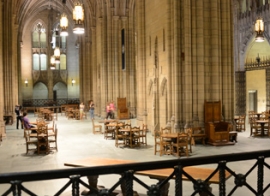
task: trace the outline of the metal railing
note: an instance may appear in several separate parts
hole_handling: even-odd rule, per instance
[[[194,191],[191,195],[195,195],[199,193],[202,195],[214,195],[209,188],[209,180],[219,171],[219,196],[233,195],[236,190],[244,186],[254,195],[264,195],[270,186],[270,183],[265,181],[264,170],[269,171],[270,166],[264,159],[270,156],[270,150],[264,150],[266,151],[261,151],[210,156],[160,161],[134,163],[130,163],[123,165],[115,165],[91,167],[87,167],[55,170],[13,173],[0,174],[0,190],[3,190],[3,184],[10,184],[10,187],[2,194],[3,196],[12,194],[12,195],[20,196],[23,192],[29,195],[42,195],[38,193],[34,193],[26,187],[22,183],[33,181],[39,183],[40,180],[67,179],[66,184],[60,188],[54,195],[61,195],[68,187],[72,187],[72,196],[80,196],[80,186],[86,187],[90,189],[92,194],[105,196],[110,195],[115,190],[118,185],[125,185],[124,195],[129,196],[133,196],[133,182],[136,182],[140,185],[145,188],[145,193],[150,196],[157,196],[162,195],[162,190],[169,180],[175,180],[175,191],[173,195],[182,196],[184,191],[182,175],[184,176],[193,183]],[[136,171],[150,170],[155,169],[162,169],[164,168],[174,168],[173,172],[166,178],[156,184],[148,185],[139,179],[137,178]],[[105,175],[107,174],[120,174],[119,179],[115,179],[114,185],[109,188],[98,189],[88,184],[81,180],[82,177],[91,176]],[[210,174],[208,178],[203,180],[199,179],[195,179],[183,170],[186,166],[192,166],[205,165],[207,164],[217,164],[216,169]],[[245,160],[257,160],[255,164],[244,174],[235,172],[235,167],[233,170],[226,165],[230,162],[247,161]],[[225,172],[229,172],[234,179],[234,185],[227,195],[226,192],[226,183]],[[257,182],[256,189],[249,184],[247,179],[256,168],[257,170]],[[250,181],[254,182],[254,178]]]
[[[80,104],[80,102],[79,98],[70,99],[64,98],[66,99],[55,99],[57,100],[51,99],[29,99],[23,100],[23,107],[36,107],[53,106],[60,106],[66,104]]]

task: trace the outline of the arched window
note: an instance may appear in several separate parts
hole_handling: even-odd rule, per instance
[[[34,27],[32,33],[32,53],[33,59],[32,63],[33,70],[47,70],[47,58],[46,49],[47,47],[46,30],[41,22],[38,22]]]

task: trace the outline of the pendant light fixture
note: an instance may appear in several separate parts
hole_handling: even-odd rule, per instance
[[[263,42],[264,40],[264,34],[263,36],[264,30],[264,23],[262,19],[263,18],[259,18],[256,20],[255,27],[256,36],[255,38],[255,42]]]
[[[77,34],[84,34],[84,11],[83,6],[78,0],[75,4],[73,11],[73,19],[75,24],[73,25],[75,26],[73,30],[74,33]]]
[[[68,26],[68,22],[67,15],[65,13],[65,8],[66,0],[63,0],[63,6],[64,4],[63,12],[61,16],[60,23],[61,33],[60,31],[60,36],[68,36],[68,32],[67,30]]]
[[[50,69],[52,70],[56,69],[55,62],[55,58],[53,54],[50,59]]]
[[[55,62],[56,64],[60,63],[60,48],[59,47],[55,47],[54,52]]]

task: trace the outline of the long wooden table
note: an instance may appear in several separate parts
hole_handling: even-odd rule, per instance
[[[104,166],[120,164],[134,163],[136,161],[128,160],[113,159],[105,158],[85,158],[87,159],[83,159],[64,163],[65,166],[78,167],[85,167]],[[168,168],[164,169],[147,170],[141,171],[136,171],[135,175],[140,175],[147,176],[154,179],[161,180],[162,180],[166,178],[172,174],[173,170],[173,168]],[[210,168],[192,167],[185,167],[184,170],[185,171],[191,176],[195,179],[198,180],[198,179],[205,180],[212,174],[215,169]],[[88,180],[90,185],[96,188],[97,188],[98,176],[88,176]],[[219,179],[219,173],[216,173],[208,182],[209,184],[213,183],[214,184],[219,184],[220,180]],[[163,190],[161,190],[162,194],[162,196],[167,196],[168,194],[169,184],[165,186]],[[227,180],[231,175],[230,173],[226,171],[225,174],[225,179]],[[182,176],[183,181],[184,180],[189,180],[186,176]],[[205,195],[205,193],[201,192],[203,193],[200,193],[201,196]],[[123,193],[123,190],[124,186],[121,186],[122,191]]]

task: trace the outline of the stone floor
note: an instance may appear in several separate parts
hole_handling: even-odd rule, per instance
[[[92,123],[90,119],[84,120],[68,120],[66,117],[59,114],[57,123],[58,131],[58,152],[53,152],[47,155],[25,154],[26,150],[22,129],[16,130],[15,123],[6,127],[6,136],[3,140],[0,147],[0,161],[1,159],[0,173],[59,169],[67,168],[63,163],[79,159],[90,157],[100,157],[122,159],[141,161],[154,161],[176,159],[176,157],[169,155],[154,155],[153,142],[153,137],[149,131],[148,136],[148,147],[129,149],[131,148],[116,148],[114,144],[114,140],[105,140],[102,134],[92,134]],[[246,131],[238,134],[238,141],[235,145],[223,146],[215,146],[197,144],[193,149],[191,157],[196,157],[210,155],[244,152],[270,149],[270,138],[249,137],[249,126]],[[26,186],[40,195],[53,195],[60,189],[59,185],[62,185],[67,181],[63,180],[56,180],[47,182],[40,182],[38,187],[35,183],[25,183]],[[237,162],[227,163],[231,168],[239,173],[246,173],[252,166],[256,160]],[[113,185],[113,179],[118,179],[119,175],[105,175],[99,177],[99,184],[109,187]],[[247,188],[243,187],[235,191],[234,195],[246,195],[244,196],[254,195]],[[247,180],[253,187],[256,191],[256,170],[250,174]],[[191,195],[192,185],[190,182],[184,182],[184,195]],[[141,195],[146,195],[146,190],[135,182],[134,189]],[[150,185],[156,183],[155,180],[140,176],[139,178]],[[227,194],[234,184],[234,178],[229,178],[227,186]],[[270,183],[270,178],[269,171],[265,171],[265,179],[264,186]],[[218,195],[218,185],[211,185],[214,195]],[[10,186],[8,185],[0,185],[0,195]],[[172,180],[169,195],[174,195],[174,183]],[[34,114],[29,114],[30,120],[35,121]],[[70,188],[62,195],[71,195]],[[210,167],[215,168],[215,165],[205,165],[205,167]],[[270,195],[270,190],[268,190],[265,195]],[[131,125],[135,125],[135,120],[133,120]],[[95,122],[98,123],[98,118]]]

